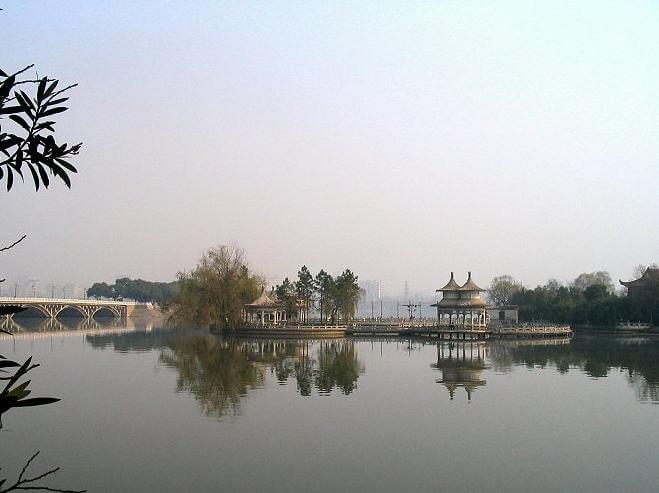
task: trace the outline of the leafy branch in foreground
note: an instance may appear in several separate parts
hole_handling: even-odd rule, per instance
[[[15,174],[24,180],[24,169],[28,168],[36,190],[42,186],[48,188],[50,181],[49,175],[58,177],[70,188],[71,184],[69,174],[78,172],[69,161],[71,157],[79,153],[81,143],[70,145],[66,143],[58,144],[53,137],[55,121],[51,119],[55,115],[63,112],[68,109],[64,104],[69,98],[62,95],[77,84],[58,89],[59,81],[45,77],[33,79],[23,79],[19,77],[34,66],[30,65],[10,75],[0,68],[0,181],[6,179],[7,192],[13,187]],[[30,94],[22,88],[32,86],[34,94]]]
[[[37,485],[35,483],[59,471],[59,467],[52,469],[33,477],[26,477],[27,470],[34,459],[41,453],[38,450],[27,462],[23,467],[16,482],[7,487],[3,487],[8,479],[0,479],[0,493],[4,493],[12,491],[24,490],[57,492],[64,493],[83,493],[87,490],[76,490],[60,489]]]
[[[32,380],[28,380],[19,384],[20,379],[33,369],[38,367],[40,364],[33,364],[30,356],[22,365],[14,361],[8,359],[1,355],[0,357],[0,380],[6,380],[7,384],[0,394],[0,428],[2,428],[2,414],[12,408],[23,407],[29,407],[50,404],[58,401],[61,399],[49,397],[25,398],[32,392],[27,388]],[[11,374],[6,368],[18,368],[15,373]]]

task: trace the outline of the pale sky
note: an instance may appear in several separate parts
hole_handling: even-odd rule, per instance
[[[1,276],[87,284],[122,274],[152,280],[173,280],[177,271],[193,267],[204,248],[234,242],[246,250],[252,266],[275,282],[295,274],[301,264],[335,273],[348,266],[362,278],[382,280],[384,293],[400,291],[406,279],[413,290],[433,290],[445,283],[451,270],[463,281],[470,269],[478,283],[487,285],[493,276],[508,273],[531,287],[552,277],[567,281],[584,271],[607,270],[616,278],[628,279],[635,264],[659,261],[659,1],[572,1],[296,2],[204,1],[176,2],[26,1],[4,1],[0,14],[1,68],[8,72],[34,62],[39,73],[79,84],[58,124],[58,139],[84,142],[71,191],[60,183],[36,194],[31,184],[17,185],[10,193],[0,192],[1,216],[0,242],[6,245],[25,232],[29,239],[0,258]]]

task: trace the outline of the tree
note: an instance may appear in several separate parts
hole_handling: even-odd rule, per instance
[[[168,283],[162,282],[152,282],[139,279],[122,278],[116,280],[113,285],[109,285],[105,282],[95,283],[87,290],[87,295],[92,297],[103,298],[123,298],[135,300],[141,302],[149,302],[158,303],[162,305],[167,303],[175,297],[178,291],[178,281]]]
[[[297,305],[296,288],[294,284],[286,277],[282,282],[282,284],[275,287],[275,294],[277,298],[284,306],[288,318],[290,319],[296,316],[298,309]]]
[[[303,265],[298,273],[298,280],[295,284],[295,289],[297,297],[304,305],[305,315],[305,319],[308,320],[309,316],[309,312],[311,309],[315,292],[315,286],[313,277],[307,267]]]
[[[0,181],[5,179],[7,192],[13,187],[16,174],[24,181],[24,168],[28,169],[36,191],[42,186],[46,188],[51,184],[50,176],[56,176],[70,188],[71,184],[69,174],[78,172],[70,162],[70,158],[78,154],[82,144],[57,143],[54,137],[54,127],[56,122],[52,120],[53,116],[68,110],[63,104],[69,99],[62,95],[77,84],[58,89],[59,81],[46,77],[30,79],[20,77],[34,66],[29,65],[18,71],[10,74],[0,69]]]
[[[318,295],[321,322],[325,320],[327,316],[327,312],[326,308],[328,295],[333,285],[333,277],[322,269],[321,269],[314,279],[314,287],[315,291]]]
[[[503,276],[498,276],[493,279],[488,290],[488,296],[493,304],[501,305],[502,306],[510,304],[513,297],[520,288],[520,284],[510,275],[501,275]]]
[[[596,272],[580,274],[573,282],[573,287],[579,291],[583,292],[587,288],[592,285],[599,284],[605,286],[608,292],[612,293],[614,290],[610,274],[604,271],[598,271]]]
[[[222,246],[210,249],[205,252],[193,271],[178,273],[179,292],[172,302],[170,320],[177,325],[192,325],[231,330],[241,324],[243,305],[255,298],[264,282],[263,278],[250,272],[243,250],[236,246]]]
[[[334,323],[339,315],[346,321],[354,317],[359,300],[363,293],[358,284],[358,277],[353,274],[348,268],[342,274],[335,279],[330,288],[328,293],[331,322]]]
[[[87,297],[104,298],[115,298],[114,286],[111,286],[104,282],[98,283],[91,284],[93,285],[87,290]]]

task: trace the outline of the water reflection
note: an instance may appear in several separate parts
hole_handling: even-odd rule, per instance
[[[581,336],[568,339],[441,343],[437,343],[437,362],[430,366],[442,372],[442,378],[436,381],[446,387],[452,401],[458,388],[464,388],[470,401],[475,388],[487,385],[481,374],[486,370],[491,369],[498,373],[511,373],[515,367],[523,366],[530,369],[554,369],[561,374],[566,374],[571,370],[577,370],[595,379],[607,377],[613,369],[626,373],[627,381],[634,390],[639,401],[659,403],[659,360],[656,356],[659,352],[659,340],[650,338],[624,338]]]
[[[465,388],[469,402],[476,387],[486,386],[486,381],[481,377],[481,373],[489,367],[485,364],[486,345],[484,341],[458,344],[452,343],[438,343],[437,348],[437,362],[430,366],[442,372],[442,378],[436,381],[441,384],[449,391],[450,400],[454,399],[456,389]]]
[[[127,331],[138,329],[150,331],[159,324],[161,320],[154,318],[130,318],[126,319],[114,318],[93,318],[73,317],[57,319],[52,319],[36,317],[16,318],[0,317],[0,329],[4,330],[16,336],[23,334],[67,332],[75,331],[79,332],[84,331],[93,330],[97,331],[109,329],[121,329]]]
[[[592,378],[606,378],[612,370],[616,369],[627,373],[627,381],[634,389],[640,401],[659,403],[659,339],[644,337],[627,337],[585,336],[581,335],[564,344],[551,344],[552,341],[547,341],[543,344],[506,343],[493,344],[490,353],[495,369],[502,372],[509,372],[514,366],[523,365],[530,368],[553,366],[562,374],[568,373],[571,369],[578,369]]]
[[[334,341],[236,340],[205,334],[200,334],[187,337],[174,337],[167,339],[160,355],[160,363],[177,371],[177,391],[191,393],[201,405],[206,415],[218,417],[241,414],[241,400],[251,392],[264,386],[267,374],[272,374],[281,385],[294,380],[298,391],[302,396],[310,396],[314,389],[320,394],[330,394],[335,388],[347,395],[355,390],[357,379],[365,370],[358,358],[354,343],[348,340]]]
[[[374,348],[373,341],[334,340],[330,341],[241,339],[225,339],[200,331],[175,331],[160,328],[161,321],[150,319],[90,319],[73,318],[60,320],[28,319],[16,321],[3,319],[2,323],[13,332],[13,336],[0,334],[0,339],[35,339],[71,335],[84,335],[86,342],[95,349],[112,349],[121,353],[158,351],[161,363],[177,370],[177,389],[194,395],[208,414],[216,416],[239,413],[241,399],[254,389],[263,387],[267,376],[282,385],[294,383],[301,396],[338,392],[348,395],[356,391],[358,378],[366,370],[358,352]],[[395,341],[396,351],[405,352],[411,357],[421,357],[430,345],[433,349],[432,372],[442,373],[435,381],[446,389],[450,400],[463,388],[469,400],[496,375],[511,373],[518,366],[565,373],[579,371],[594,379],[606,378],[613,371],[624,372],[628,384],[634,391],[639,401],[659,403],[659,337],[622,337],[578,335],[571,339],[445,342],[429,341]]]

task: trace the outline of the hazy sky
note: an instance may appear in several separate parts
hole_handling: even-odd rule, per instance
[[[334,272],[350,266],[362,279],[381,279],[384,293],[400,291],[406,278],[412,289],[433,290],[443,284],[452,269],[461,281],[469,269],[484,286],[496,274],[508,273],[532,286],[553,276],[566,281],[585,271],[608,270],[614,278],[628,278],[635,264],[659,261],[659,3],[655,1],[595,1],[274,2],[178,2],[4,1],[0,15],[1,66],[6,72],[34,62],[40,74],[80,84],[71,94],[70,110],[58,120],[58,137],[84,143],[70,192],[62,183],[37,194],[29,183],[0,194],[2,244],[26,232],[28,240],[0,258],[3,276],[88,283],[122,274],[153,280],[172,280],[178,270],[193,267],[204,248],[232,242],[246,248],[251,265],[275,281],[295,274],[301,264]]]

